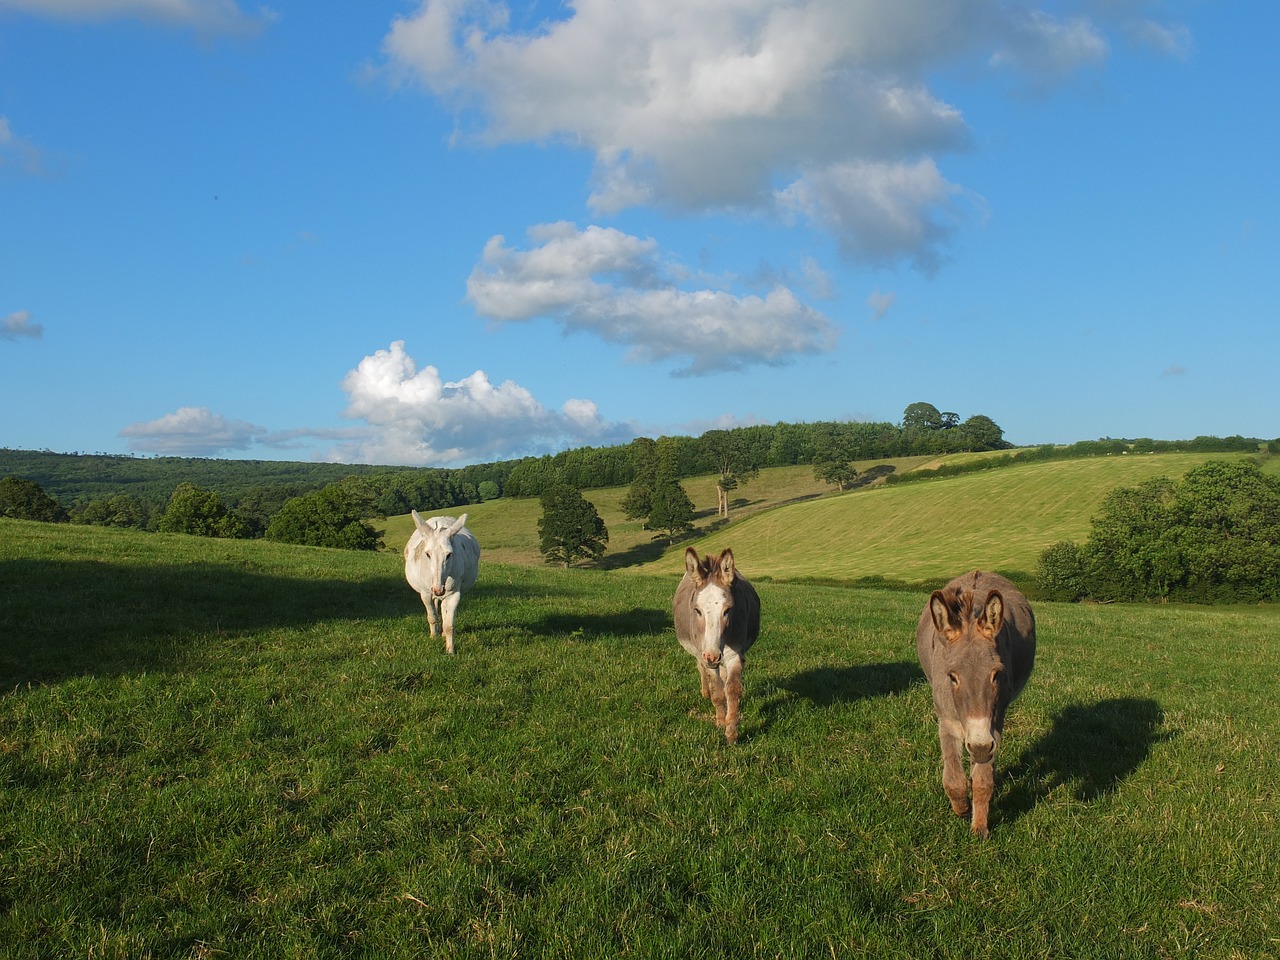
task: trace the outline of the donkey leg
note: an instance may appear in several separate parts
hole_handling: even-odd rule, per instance
[[[715,721],[717,726],[723,728],[726,724],[726,717],[727,709],[725,684],[718,668],[711,668],[703,666],[703,677],[708,689],[708,695],[715,709]]]
[[[973,808],[971,829],[973,834],[983,839],[987,839],[989,835],[988,819],[990,802],[994,792],[994,765],[992,761],[972,765]]]
[[[443,635],[447,654],[454,655],[454,622],[457,608],[461,597],[460,593],[448,593],[441,602],[441,615],[443,623]]]
[[[939,735],[943,760],[943,785],[955,815],[964,816],[969,814],[971,808],[968,793],[969,781],[964,769],[961,753],[963,741],[963,731],[956,732],[948,729],[948,725],[939,723]]]
[[[724,726],[727,743],[734,744],[738,741],[739,733],[740,707],[743,690],[742,675],[745,662],[742,658],[736,657],[727,664],[727,677],[725,681],[726,705],[726,713]]]
[[[440,620],[439,613],[434,598],[430,597],[424,597],[423,601],[429,626],[430,635],[434,637],[438,635],[440,631]]]

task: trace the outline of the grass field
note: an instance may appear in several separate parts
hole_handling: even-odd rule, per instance
[[[420,601],[402,580],[398,557],[0,520],[0,955],[9,958],[761,957],[1280,958],[1280,858],[1276,858],[1280,724],[1274,674],[1280,643],[1278,610],[1037,604],[1041,651],[1027,693],[1012,707],[998,764],[991,840],[977,842],[944,798],[929,696],[914,660],[912,629],[924,597],[898,591],[763,582],[764,629],[747,671],[742,743],[727,748],[698,699],[696,671],[669,629],[673,577],[489,563],[460,610],[457,657],[426,637]]]

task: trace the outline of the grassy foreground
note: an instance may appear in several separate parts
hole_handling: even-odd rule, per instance
[[[1274,677],[1280,610],[1037,604],[1041,652],[1028,690],[1012,709],[999,759],[991,841],[976,842],[946,806],[928,691],[915,664],[912,631],[923,595],[763,582],[764,631],[747,671],[742,744],[727,748],[699,702],[695,670],[668,627],[673,578],[489,564],[461,608],[456,658],[427,638],[419,601],[402,580],[397,557],[0,520],[0,955],[16,958],[107,957],[1166,957],[1280,957],[1280,859],[1276,858],[1280,725]]]

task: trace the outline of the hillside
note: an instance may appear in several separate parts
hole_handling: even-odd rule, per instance
[[[610,530],[610,549],[600,566],[677,576],[685,546],[709,552],[731,545],[744,571],[755,579],[856,581],[865,578],[912,583],[932,583],[979,566],[1017,576],[1033,573],[1042,549],[1063,539],[1083,541],[1099,505],[1110,490],[1160,476],[1176,477],[1210,459],[1240,459],[1247,454],[1171,453],[1087,458],[1015,465],[966,475],[892,486],[875,485],[841,494],[814,480],[810,467],[769,468],[738,491],[729,525],[715,521],[713,476],[686,479],[684,486],[700,512],[695,535],[671,547],[624,518],[618,506],[626,488],[585,491]],[[488,561],[539,565],[537,527],[541,509],[537,499],[500,500],[465,508]],[[388,519],[384,539],[389,549],[400,550],[413,528],[410,517]],[[971,457],[893,462],[897,470],[925,469]],[[1264,469],[1280,473],[1280,458],[1269,458]]]

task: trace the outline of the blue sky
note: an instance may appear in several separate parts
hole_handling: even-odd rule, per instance
[[[1280,436],[1280,193],[1277,189],[1280,4],[1197,0],[899,0],[490,2],[237,3],[232,0],[0,0],[0,445],[20,449],[449,466],[747,424],[847,419],[897,422],[910,402],[994,419],[1018,445],[1117,437]]]

